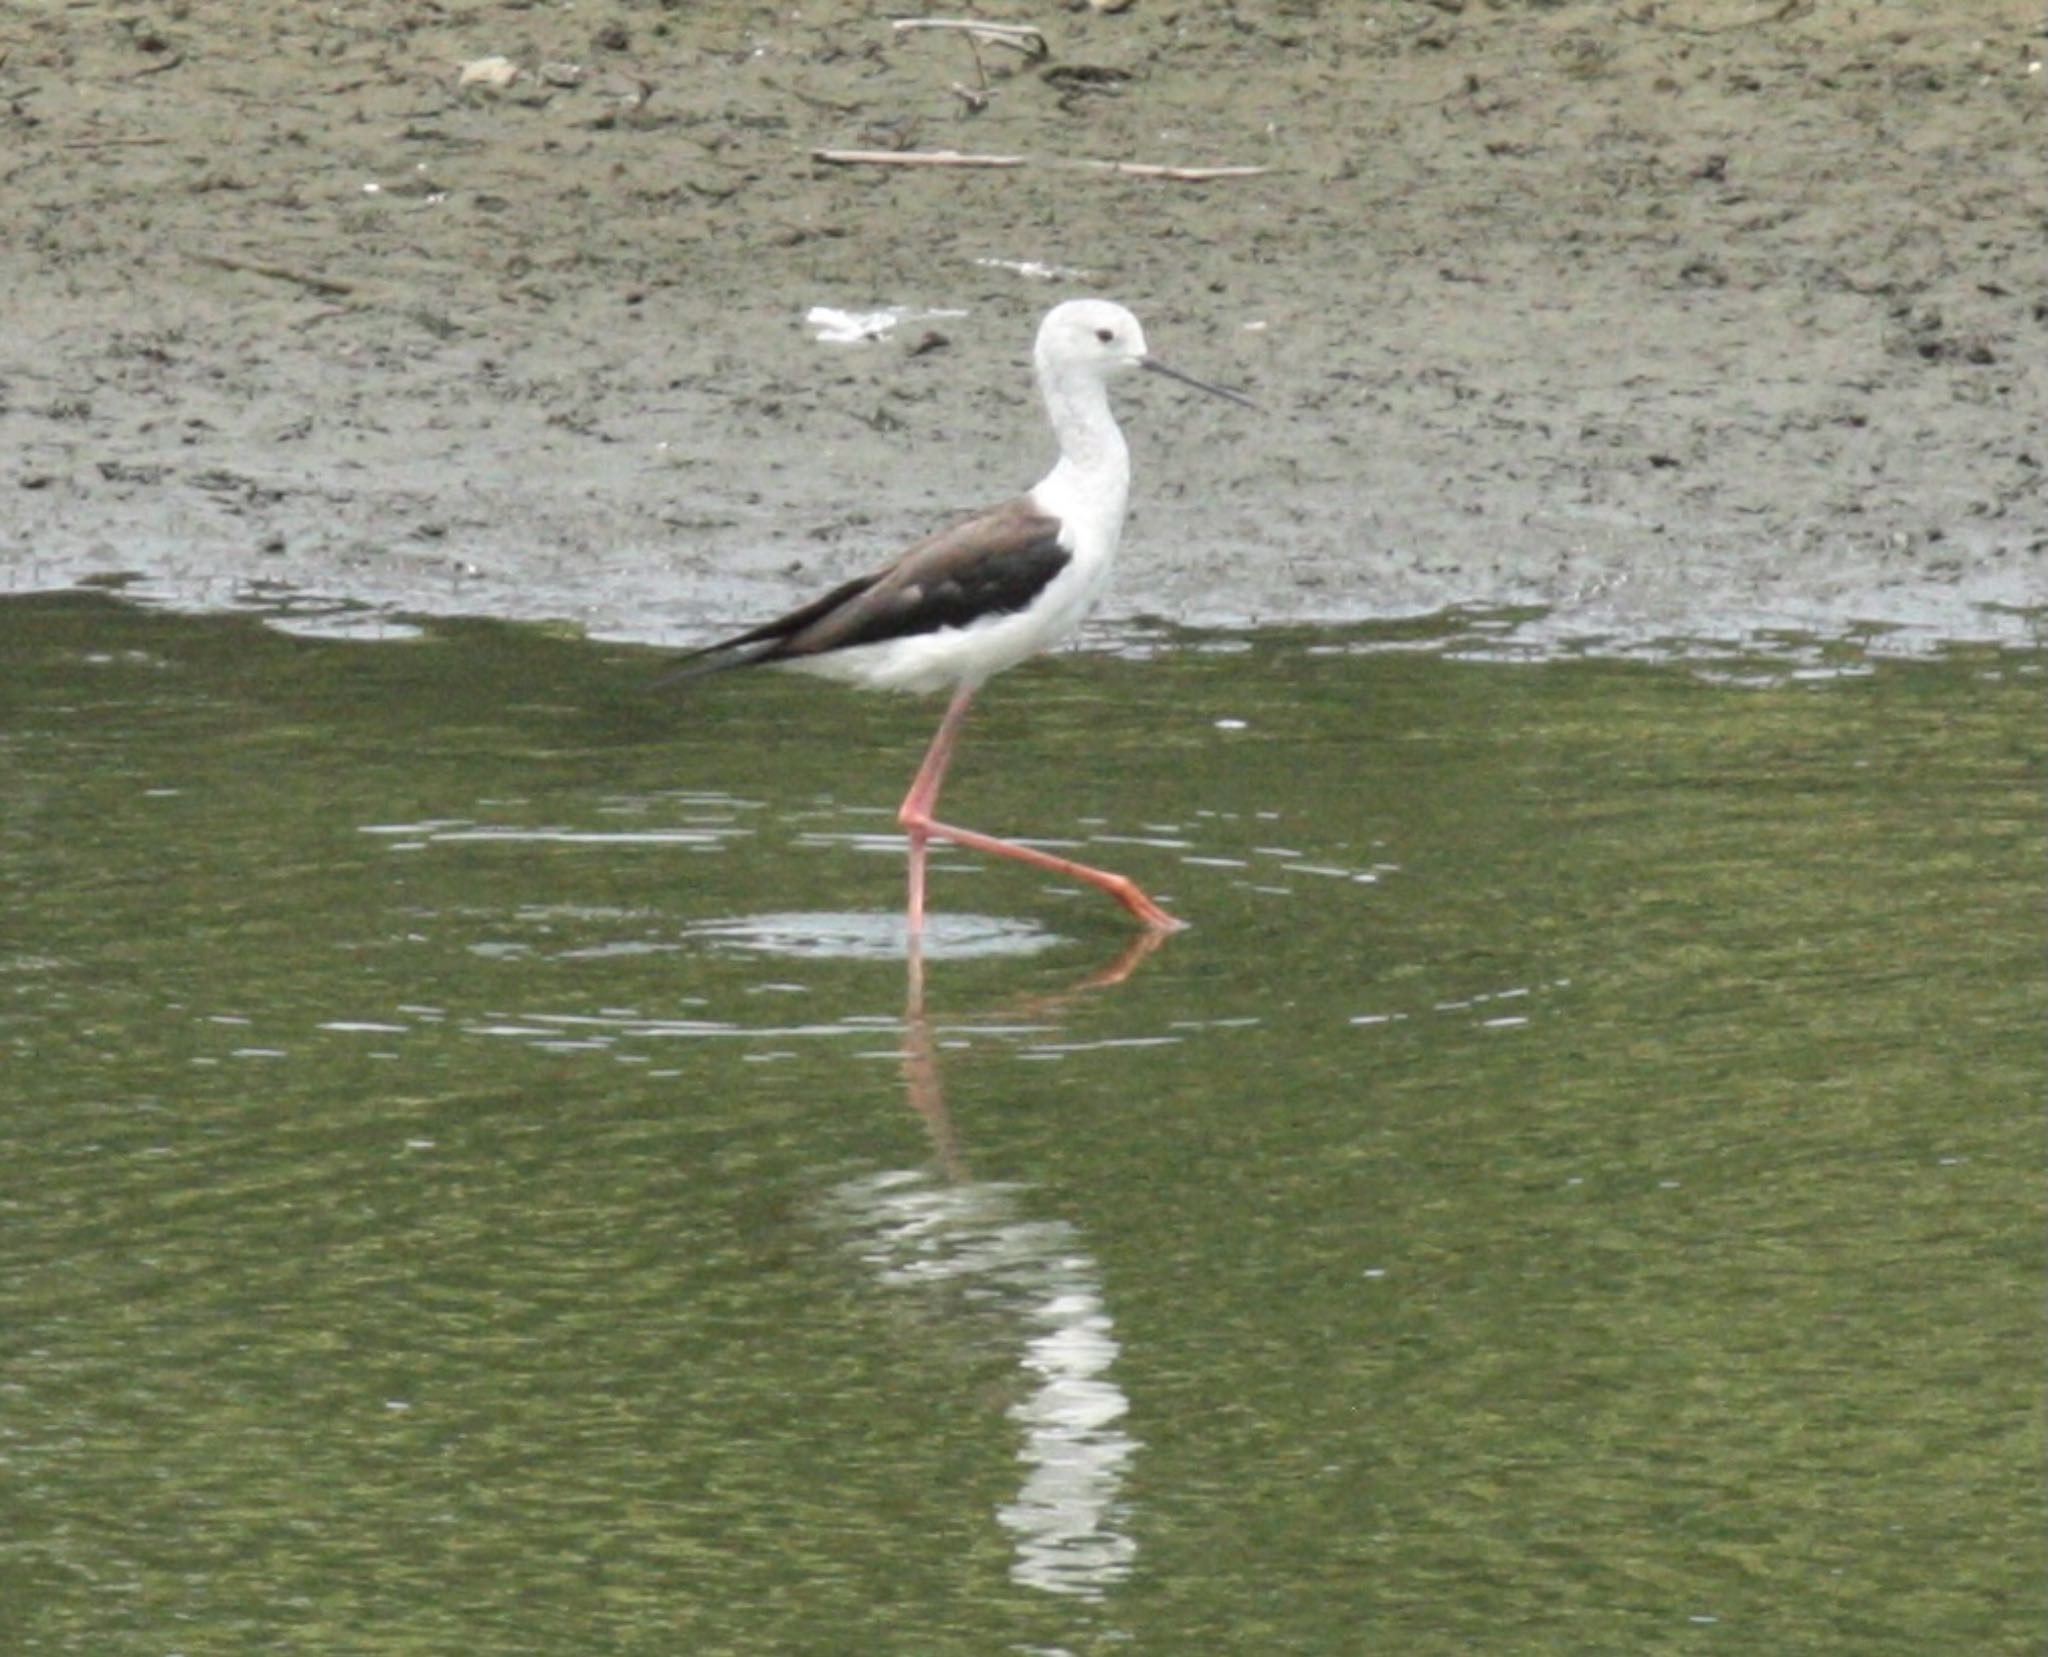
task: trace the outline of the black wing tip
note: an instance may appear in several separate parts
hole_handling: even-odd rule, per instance
[[[703,647],[689,652],[653,681],[650,688],[659,689],[690,683],[728,671],[766,663],[776,657],[781,641],[746,644],[727,641]]]

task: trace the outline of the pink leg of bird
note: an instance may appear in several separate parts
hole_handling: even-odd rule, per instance
[[[954,696],[898,813],[900,825],[907,831],[909,843],[908,929],[913,938],[921,933],[924,921],[926,852],[931,830],[930,810],[951,759],[952,751],[973,691],[964,685]]]
[[[935,837],[990,854],[1007,857],[1096,887],[1113,897],[1142,924],[1156,932],[1175,931],[1186,924],[1156,904],[1129,877],[1098,869],[1030,847],[936,821],[931,814],[972,695],[972,688],[962,687],[954,696],[898,814],[910,841],[908,927],[913,936],[921,932],[924,918],[926,850],[929,839]]]

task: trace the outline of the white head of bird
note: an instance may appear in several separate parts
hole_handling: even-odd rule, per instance
[[[1193,378],[1151,357],[1141,325],[1131,312],[1115,302],[1097,299],[1076,299],[1054,306],[1041,321],[1035,345],[1035,359],[1042,384],[1052,379],[1087,379],[1099,385],[1111,375],[1131,367],[1142,367],[1197,390],[1255,409],[1259,406],[1240,393]]]
[[[1041,372],[1089,372],[1099,379],[1142,363],[1148,355],[1142,327],[1132,313],[1115,302],[1097,299],[1075,299],[1054,306],[1043,318],[1036,338],[1035,355]]]
[[[1126,444],[1109,410],[1105,384],[1110,377],[1132,368],[1143,368],[1209,394],[1255,408],[1243,395],[1187,376],[1151,357],[1140,321],[1125,306],[1093,298],[1064,301],[1044,316],[1036,337],[1034,359],[1041,390],[1060,445],[1063,463],[1084,472],[1117,474],[1128,470]]]

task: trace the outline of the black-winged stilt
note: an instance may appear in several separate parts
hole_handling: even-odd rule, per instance
[[[926,846],[934,837],[1043,868],[1107,891],[1147,928],[1163,932],[1183,925],[1124,876],[934,819],[933,810],[969,701],[988,678],[1072,635],[1107,585],[1125,514],[1130,473],[1127,445],[1110,409],[1105,384],[1111,375],[1138,366],[1251,407],[1250,399],[1179,373],[1150,356],[1139,320],[1120,304],[1081,298],[1056,305],[1040,323],[1034,353],[1037,378],[1061,453],[1051,471],[1026,494],[920,541],[891,562],[773,620],[684,656],[682,675],[764,664],[784,665],[874,688],[953,692],[944,717],[897,815],[909,838],[908,926],[914,937],[924,925]]]

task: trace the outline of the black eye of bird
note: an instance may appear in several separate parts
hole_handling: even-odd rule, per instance
[[[1106,344],[1113,342],[1115,334],[1113,329],[1105,327],[1096,330],[1096,336],[1099,342]]]

